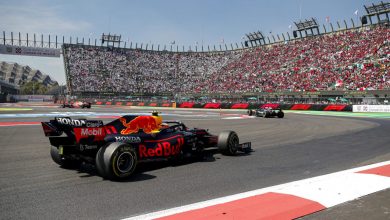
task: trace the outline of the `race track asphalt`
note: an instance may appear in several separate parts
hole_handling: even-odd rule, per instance
[[[39,125],[0,127],[0,219],[119,219],[247,191],[326,174],[372,163],[390,160],[390,119],[332,117],[287,113],[284,119],[267,119],[259,118],[237,119],[227,119],[245,113],[226,111],[219,112],[186,110],[161,110],[169,115],[164,116],[164,120],[181,120],[189,127],[209,128],[211,133],[218,133],[223,130],[233,130],[237,132],[241,142],[251,141],[254,151],[249,155],[242,155],[230,157],[213,152],[207,152],[202,160],[174,166],[166,162],[141,164],[133,177],[125,181],[115,182],[104,180],[96,174],[95,168],[90,165],[83,165],[77,170],[62,169],[51,160],[49,153],[49,143]],[[363,204],[372,204],[364,200],[380,203],[378,210],[371,206],[368,215],[375,219],[389,219],[390,214],[382,210],[390,208],[390,191],[386,190],[325,211],[304,217],[304,219],[363,219],[359,207]],[[33,107],[33,111],[7,111],[0,114],[37,114],[53,112],[99,112],[104,113],[147,112],[151,110],[98,108],[85,110],[48,108],[39,108]],[[35,122],[50,120],[50,117],[35,116],[26,118],[6,117],[0,118],[0,122],[10,121]]]

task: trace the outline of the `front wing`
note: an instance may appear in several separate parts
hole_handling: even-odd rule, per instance
[[[238,151],[245,152],[243,153],[248,153],[252,152],[251,143],[252,142],[247,142],[239,144],[238,149]]]

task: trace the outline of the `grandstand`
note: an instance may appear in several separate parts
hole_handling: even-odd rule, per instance
[[[149,96],[165,94],[171,97],[175,94],[190,95],[203,94],[207,93],[217,95],[265,93],[333,92],[379,90],[386,90],[390,88],[389,64],[390,58],[389,50],[390,28],[377,25],[314,36],[281,43],[229,51],[207,52],[203,53],[189,52],[150,51],[146,50],[65,44],[63,50],[68,86],[72,94],[81,95],[114,94],[118,96],[142,94]]]

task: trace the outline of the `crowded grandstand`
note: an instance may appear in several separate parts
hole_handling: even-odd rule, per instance
[[[383,26],[367,26],[367,27],[342,31],[274,44],[246,49],[204,52],[177,52],[159,51],[65,44],[63,50],[68,82],[73,93],[91,92],[140,93],[158,94],[167,93],[230,93],[292,91],[362,90],[378,90],[389,89],[390,85],[389,67],[390,63],[390,28]]]

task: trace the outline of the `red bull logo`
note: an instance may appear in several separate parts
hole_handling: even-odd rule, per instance
[[[141,144],[139,146],[139,157],[141,158],[154,157],[166,157],[178,155],[181,151],[182,147],[184,144],[184,139],[183,137],[179,137],[176,143],[166,142],[157,143],[156,147],[152,148],[147,148],[145,145]]]
[[[120,130],[122,135],[126,135],[139,132],[140,128],[141,129],[146,133],[155,133],[159,131],[160,126],[162,122],[162,120],[160,116],[139,116],[128,122],[127,123],[125,118],[120,118],[120,120],[125,128],[125,129]]]

